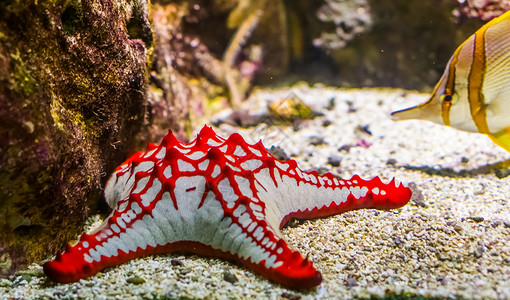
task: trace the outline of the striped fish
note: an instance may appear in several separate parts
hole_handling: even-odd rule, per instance
[[[497,144],[510,152],[510,10],[499,17],[492,20],[483,26],[459,46],[450,59],[443,75],[435,87],[431,97],[428,101],[413,107],[392,113],[393,119],[423,119],[471,132],[478,132],[487,135]]]

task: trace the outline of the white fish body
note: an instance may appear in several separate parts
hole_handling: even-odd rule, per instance
[[[510,152],[510,10],[499,17],[492,20],[483,26],[459,46],[450,59],[442,77],[436,86],[429,100],[417,106],[392,113],[393,117],[398,120],[409,119],[423,119],[462,130],[486,134],[496,143]]]

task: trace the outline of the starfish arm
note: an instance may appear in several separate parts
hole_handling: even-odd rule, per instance
[[[218,229],[211,239],[202,240],[204,244],[231,254],[235,254],[236,260],[251,269],[278,283],[295,288],[310,288],[320,284],[322,278],[320,274],[307,259],[302,257],[300,253],[290,248],[282,237],[278,227],[273,225],[269,220],[271,214],[268,210],[268,206],[257,197],[254,186],[255,176],[241,173],[235,173],[224,168],[223,178],[212,188],[225,214],[222,223],[226,220],[228,227]]]
[[[393,179],[390,183],[385,184],[377,177],[367,181],[356,175],[348,180],[338,178],[330,173],[320,176],[316,171],[304,172],[299,169],[295,161],[276,161],[274,168],[259,171],[256,176],[257,181],[260,185],[258,196],[266,203],[270,203],[274,206],[272,210],[274,216],[272,222],[281,229],[290,218],[308,219],[328,216],[355,209],[365,208],[392,209],[401,207],[409,202],[411,195],[411,190]],[[269,199],[277,198],[276,202]]]
[[[390,183],[384,185],[378,177],[376,177],[368,181],[361,179],[357,175],[349,180],[344,180],[353,184],[347,184],[342,187],[320,187],[317,192],[310,196],[315,200],[315,204],[301,209],[294,207],[285,207],[282,203],[282,220],[279,226],[283,227],[289,219],[307,219],[330,216],[336,214],[352,210],[364,208],[385,209],[385,210],[399,208],[407,204],[411,197],[411,190],[401,184],[396,186],[393,179]],[[300,190],[304,190],[303,194],[312,188],[304,184]]]
[[[241,198],[229,209],[223,199],[219,200],[213,191],[206,192],[205,180],[198,178],[192,181],[176,181],[177,210],[169,194],[165,194],[152,207],[140,208],[140,201],[132,201],[130,206],[121,210],[116,210],[98,230],[89,234],[84,234],[76,245],[68,247],[63,254],[58,254],[56,260],[44,264],[44,271],[53,281],[65,283],[77,281],[91,276],[105,268],[123,263],[138,257],[159,253],[184,252],[230,259],[236,261],[277,282],[290,287],[305,288],[316,286],[321,282],[321,275],[310,262],[288,246],[267,223],[262,216],[258,217],[250,208],[250,203],[261,200]],[[189,185],[194,185],[195,189],[182,198],[179,191],[189,190]],[[206,193],[204,201],[200,198]],[[182,219],[181,215],[189,216]],[[121,201],[118,206],[124,206]]]

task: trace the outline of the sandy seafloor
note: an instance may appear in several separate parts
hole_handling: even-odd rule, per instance
[[[506,173],[510,155],[483,135],[467,133],[421,121],[393,122],[389,115],[391,111],[424,101],[428,95],[401,90],[381,89],[344,90],[315,86],[298,85],[292,88],[294,95],[325,115],[299,124],[297,132],[290,126],[269,126],[262,124],[254,128],[242,129],[223,124],[219,131],[226,135],[232,132],[239,132],[252,142],[262,139],[266,147],[278,145],[304,169],[325,168],[344,178],[357,174],[367,179],[377,175],[386,180],[395,177],[413,188],[413,198],[407,206],[391,211],[363,210],[349,212],[326,218],[297,223],[282,230],[288,242],[311,260],[323,276],[323,283],[314,290],[298,291],[283,288],[244,268],[222,260],[180,255],[163,255],[134,260],[73,284],[53,284],[46,279],[40,266],[35,265],[8,280],[0,280],[0,298],[44,298],[149,299],[153,298],[184,299],[337,299],[399,296],[404,297],[487,299],[510,299],[510,177],[500,178],[496,174]],[[250,101],[252,112],[265,109],[266,102],[289,97],[290,89],[259,91],[253,94]],[[362,140],[369,146],[338,150],[343,146],[357,144]],[[309,137],[322,137],[324,144],[312,145]],[[329,158],[340,163],[336,168],[328,163]],[[134,278],[142,278],[143,283],[128,283]]]

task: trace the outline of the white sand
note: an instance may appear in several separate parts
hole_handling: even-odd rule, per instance
[[[467,133],[421,121],[392,122],[388,116],[391,111],[409,106],[426,100],[426,95],[400,90],[379,89],[341,90],[301,85],[293,89],[296,96],[325,115],[300,124],[300,130],[294,132],[290,126],[264,126],[243,130],[226,125],[220,126],[220,133],[240,132],[251,142],[262,139],[266,147],[277,144],[296,160],[303,170],[324,167],[346,179],[355,174],[367,179],[377,175],[386,180],[395,177],[413,188],[413,200],[404,208],[392,211],[360,210],[318,220],[307,221],[295,227],[286,227],[283,232],[290,244],[309,257],[323,276],[323,283],[316,289],[304,292],[285,289],[246,269],[221,260],[188,256],[170,255],[138,259],[73,284],[55,284],[48,282],[37,265],[10,280],[0,280],[0,298],[117,298],[121,299],[174,297],[234,299],[255,298],[282,299],[321,299],[400,295],[413,296],[484,299],[510,299],[510,178],[497,178],[494,169],[503,168],[502,163],[510,158],[510,154],[495,145],[485,136]],[[250,101],[253,111],[264,109],[266,100],[283,99],[291,93],[287,90],[261,91],[254,94]],[[347,151],[337,151],[340,146],[357,143],[361,138],[372,144],[368,148],[354,147]],[[323,137],[326,143],[315,147],[308,142],[310,136]],[[333,167],[326,162],[331,155],[340,160],[340,167]],[[146,281],[137,285],[125,281],[135,275]],[[238,280],[234,283],[224,280],[224,272],[234,274]],[[336,104],[333,110],[325,109],[332,98]],[[367,125],[372,136],[358,128]],[[333,122],[328,127],[322,126],[325,119]],[[176,257],[183,265],[171,264]]]

